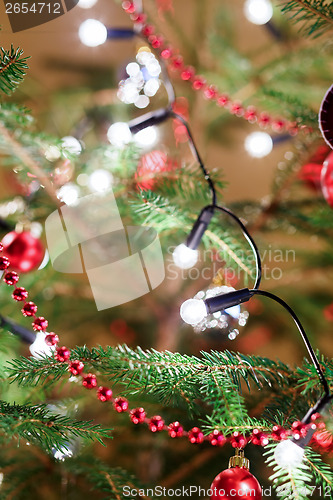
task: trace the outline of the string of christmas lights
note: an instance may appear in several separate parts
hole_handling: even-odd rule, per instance
[[[163,36],[157,32],[155,27],[152,23],[147,23],[147,16],[136,6],[132,0],[126,0],[122,2],[122,6],[125,12],[130,15],[131,20],[134,22],[136,31],[144,37],[152,48],[158,52],[160,56],[168,65],[171,70],[177,72],[182,80],[191,84],[193,90],[202,92],[205,98],[215,103],[217,106],[226,110],[231,114],[237,117],[241,117],[252,124],[257,123],[261,128],[265,129],[270,127],[274,132],[281,133],[285,132],[295,137],[299,132],[308,133],[313,133],[313,128],[307,125],[302,125],[301,121],[292,121],[282,118],[275,118],[265,111],[260,112],[252,105],[244,106],[240,101],[232,100],[228,94],[219,90],[215,85],[208,82],[203,76],[199,75],[194,67],[186,65],[183,57],[178,49],[176,49],[166,42]]]
[[[3,280],[7,285],[15,287],[12,293],[12,298],[23,305],[21,311],[24,317],[33,319],[32,324],[33,330],[37,332],[35,343],[30,346],[31,353],[37,357],[52,354],[57,361],[68,364],[68,372],[75,377],[81,377],[83,388],[96,390],[96,395],[100,402],[110,402],[117,413],[128,413],[131,421],[135,425],[146,424],[151,432],[156,433],[164,431],[172,438],[186,437],[191,444],[199,444],[207,442],[216,447],[220,447],[229,442],[233,448],[243,449],[249,443],[264,447],[271,441],[281,442],[281,444],[291,436],[294,440],[302,440],[311,432],[313,443],[324,451],[329,452],[333,451],[332,443],[327,444],[322,435],[327,431],[319,413],[314,413],[311,417],[310,422],[306,424],[300,421],[294,422],[289,430],[279,425],[273,425],[271,430],[267,429],[256,428],[249,433],[247,428],[235,431],[229,436],[224,436],[220,431],[216,430],[206,436],[198,426],[186,431],[181,423],[176,421],[167,425],[160,415],[149,417],[143,407],[130,409],[128,400],[122,397],[114,398],[112,389],[105,386],[99,386],[97,376],[91,372],[84,374],[85,363],[78,359],[71,359],[71,350],[65,346],[56,347],[59,343],[59,336],[53,332],[47,332],[48,320],[42,316],[37,316],[38,307],[34,302],[28,301],[29,293],[24,287],[16,287],[20,277],[17,272],[10,270],[10,260],[5,256],[0,256],[0,270],[4,272]],[[0,253],[4,250],[0,242]]]

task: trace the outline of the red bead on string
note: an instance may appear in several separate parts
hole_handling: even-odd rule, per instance
[[[119,397],[115,399],[113,403],[114,409],[119,413],[126,412],[128,409],[128,402],[125,398]]]
[[[17,287],[19,288],[15,288],[12,294],[12,298],[17,301],[23,301],[27,299],[28,295],[28,293],[25,288],[21,287]]]
[[[55,333],[51,332],[50,333],[46,335],[45,339],[45,343],[49,346],[53,346],[57,344],[59,341],[59,337]]]
[[[227,440],[224,435],[217,430],[214,430],[208,437],[209,440],[212,446],[219,446],[219,447],[223,446],[226,442]]]
[[[188,436],[189,441],[193,444],[199,444],[203,442],[204,438],[203,432],[197,427],[194,427],[189,431]]]
[[[83,377],[82,385],[88,389],[91,389],[97,386],[97,380],[95,375],[90,373]]]
[[[10,263],[9,259],[7,257],[1,256],[0,259],[0,270],[5,270],[9,267]]]
[[[24,316],[26,317],[30,317],[35,315],[37,311],[37,305],[33,302],[27,302],[23,307],[21,311]]]
[[[82,361],[78,360],[73,360],[69,365],[69,371],[70,371],[72,375],[76,376],[81,374],[84,368],[84,364]]]
[[[64,347],[57,348],[55,357],[58,361],[63,362],[68,361],[70,357],[70,351],[67,347],[63,346]]]
[[[3,280],[6,284],[11,285],[11,286],[16,284],[19,280],[19,276],[16,272],[12,271],[10,271],[5,273]]]
[[[230,444],[231,442],[232,447],[237,448],[244,448],[244,447],[247,443],[247,438],[241,434],[237,431],[235,431],[230,439]]]
[[[34,330],[37,331],[44,331],[47,329],[48,325],[48,321],[43,317],[37,317],[32,324]]]
[[[148,424],[149,428],[153,433],[162,431],[164,427],[164,422],[161,416],[157,415],[158,416],[154,416],[150,419]]]
[[[146,414],[143,408],[142,407],[140,408],[136,408],[130,411],[130,418],[133,423],[136,424],[136,425],[144,422],[146,417]]]
[[[98,399],[102,402],[106,402],[110,400],[112,398],[112,394],[113,394],[111,389],[107,387],[100,386],[97,391],[97,395]]]
[[[178,438],[183,436],[184,432],[184,430],[181,424],[177,421],[172,423],[168,426],[168,432],[170,437],[173,438]]]

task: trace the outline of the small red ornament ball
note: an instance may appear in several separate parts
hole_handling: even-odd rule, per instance
[[[324,161],[322,170],[321,171],[321,185],[323,194],[328,204],[333,208],[333,152],[331,152]]]
[[[261,487],[258,481],[246,468],[235,467],[224,470],[216,476],[210,488],[212,492],[210,499],[213,500],[224,500],[231,499],[238,500],[250,498],[253,500],[262,500],[262,492]]]
[[[38,268],[44,258],[45,250],[39,239],[33,236],[30,232],[26,231],[19,233],[15,231],[12,231],[5,235],[2,241],[4,255],[9,258],[11,268],[22,272],[28,272]]]

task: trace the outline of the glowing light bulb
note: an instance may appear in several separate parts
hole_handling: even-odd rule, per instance
[[[72,136],[66,136],[61,139],[62,145],[69,153],[77,155],[81,154],[82,148],[81,144],[79,140]]]
[[[153,145],[156,143],[158,136],[157,128],[154,126],[150,126],[138,132],[134,135],[134,139],[137,144],[142,147],[148,147]]]
[[[149,104],[150,102],[149,97],[148,97],[145,95],[140,95],[134,103],[137,108],[142,109],[146,108]]]
[[[80,39],[83,44],[89,47],[96,47],[103,44],[107,39],[107,29],[104,24],[97,20],[93,19],[88,19],[80,25],[78,34]]]
[[[246,137],[244,145],[246,150],[250,156],[257,158],[261,158],[266,156],[272,151],[273,147],[273,142],[271,136],[265,132],[255,132],[250,134]]]
[[[60,158],[61,154],[61,152],[57,146],[51,145],[49,146],[48,146],[44,153],[47,160],[51,162],[55,161]]]
[[[101,193],[109,189],[111,185],[113,178],[112,174],[106,170],[100,169],[99,169],[95,171],[89,176],[88,185],[91,190],[92,191]]]
[[[41,359],[46,356],[51,356],[55,350],[56,346],[48,346],[45,341],[45,336],[46,338],[47,333],[42,332],[38,332],[36,335],[35,341],[29,346],[29,349],[32,356],[37,359]]]
[[[304,455],[304,449],[302,448],[291,440],[287,439],[288,440],[281,441],[276,447],[274,453],[274,457],[278,465],[283,468],[292,469],[296,468],[302,463]]]
[[[108,139],[110,143],[117,147],[122,147],[132,141],[132,135],[127,123],[123,122],[116,122],[109,127],[107,134]]]
[[[175,264],[180,268],[184,269],[188,269],[192,267],[197,263],[198,259],[198,250],[191,249],[183,243],[176,247],[173,253],[173,259]]]
[[[88,9],[94,6],[97,2],[97,0],[78,0],[80,1],[76,4],[80,7],[84,9]]]
[[[235,305],[237,306],[228,307],[230,308],[225,309],[225,312],[231,316],[235,319],[238,319],[240,315],[241,309],[240,305]]]
[[[251,22],[258,25],[262,25],[267,23],[272,17],[273,13],[273,8],[271,2],[268,0],[247,0],[244,5],[244,13],[246,18]]]
[[[138,64],[134,62],[130,62],[126,67],[126,71],[129,76],[134,77],[138,75],[141,71],[140,72],[140,68],[139,64]]]
[[[55,459],[61,461],[66,461],[64,460],[73,456],[73,450],[68,446],[70,446],[69,442],[66,446],[62,446],[58,448],[60,449],[54,448],[52,448],[52,452]]]
[[[72,183],[68,183],[63,186],[57,191],[57,196],[59,200],[63,202],[67,205],[73,206],[77,204],[79,196],[80,190],[79,192],[79,187]]]
[[[182,304],[180,310],[180,315],[184,322],[191,325],[195,325],[199,323],[204,319],[207,314],[206,306],[203,300],[193,299],[189,299]]]
[[[160,84],[159,80],[155,78],[151,78],[145,83],[144,88],[144,92],[146,96],[150,97],[154,96],[157,92],[160,86]]]

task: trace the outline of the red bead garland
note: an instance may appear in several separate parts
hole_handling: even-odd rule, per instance
[[[57,347],[55,356],[58,361],[63,362],[68,361],[70,357],[70,351],[67,347],[63,346],[63,347],[58,348]]]
[[[59,341],[59,336],[52,332],[45,336],[45,342],[48,346],[52,346],[56,345]]]
[[[146,417],[146,414],[143,408],[142,407],[140,408],[136,408],[130,411],[130,418],[133,423],[136,424],[136,425],[144,422]]]
[[[273,426],[271,433],[267,434],[259,429],[254,429],[251,436],[246,437],[236,430],[230,437],[226,437],[217,429],[207,436],[197,427],[193,427],[190,431],[186,432],[178,421],[172,422],[167,426],[161,416],[157,415],[147,419],[145,410],[141,407],[130,410],[127,399],[120,397],[113,399],[112,389],[100,385],[97,390],[97,396],[100,401],[105,402],[110,401],[117,413],[129,412],[130,419],[135,425],[146,423],[151,431],[155,433],[166,430],[171,438],[178,438],[186,435],[192,444],[199,444],[205,441],[214,446],[222,446],[228,441],[234,448],[244,448],[249,441],[258,446],[266,446],[270,440],[281,441],[292,435],[297,439],[306,435],[309,429],[318,430],[314,435],[313,442],[325,451],[332,451],[333,444],[332,439],[328,437],[324,422],[320,421],[321,415],[317,413],[311,417],[311,424],[306,425],[301,422],[294,422],[290,431],[278,425]],[[70,360],[71,350],[63,346],[56,349],[54,356],[60,363],[68,362],[68,370],[74,376],[80,376],[84,369],[84,363],[80,360]],[[11,295],[14,300],[20,302],[25,301],[21,312],[26,316],[34,316],[37,311],[37,306],[32,302],[26,302],[28,291],[22,287],[16,287]],[[44,317],[34,317],[33,326],[34,330],[45,333],[45,343],[49,346],[55,346],[59,341],[59,337],[54,332],[46,333],[48,322]],[[97,378],[93,373],[82,376],[82,385],[89,390],[97,387]],[[18,274],[9,270],[5,275],[4,280],[8,285],[15,285],[19,278]],[[8,268],[11,264],[8,260]],[[0,242],[0,253],[2,247]]]
[[[193,444],[198,444],[203,442],[204,440],[204,435],[202,431],[197,427],[193,427],[188,433],[188,437],[189,441]]]
[[[37,310],[37,306],[35,303],[31,302],[26,302],[21,311],[24,316],[29,317],[33,316],[36,314]]]
[[[12,294],[12,298],[17,301],[22,301],[26,300],[28,296],[28,292],[22,287],[18,287],[17,289],[16,287]]]
[[[250,123],[258,123],[259,127],[265,128],[271,126],[272,130],[279,133],[286,132],[293,136],[297,135],[300,130],[306,133],[313,132],[312,127],[281,119],[273,119],[266,112],[262,112],[258,117],[254,107],[250,106],[245,110],[241,103],[231,101],[229,97],[220,94],[219,90],[213,85],[207,84],[205,78],[196,74],[195,68],[185,65],[182,57],[178,51],[169,46],[166,46],[162,35],[155,33],[155,27],[151,24],[146,23],[147,15],[137,12],[134,3],[130,1],[124,1],[122,6],[126,13],[130,14],[131,18],[135,24],[141,25],[141,33],[147,40],[150,45],[159,52],[160,56],[170,65],[170,69],[174,71],[178,71],[182,80],[189,82],[194,90],[203,92],[205,98],[215,102],[219,106],[226,108],[232,114],[245,119]]]
[[[19,278],[18,274],[17,273],[13,271],[9,271],[8,273],[7,271],[3,279],[5,283],[11,286],[16,284],[18,282]]]
[[[95,375],[90,373],[89,374],[83,377],[82,385],[88,389],[91,389],[97,386],[97,380]]]
[[[113,394],[111,389],[106,387],[100,386],[97,391],[97,395],[98,399],[102,402],[106,402],[112,399],[112,394]]]
[[[72,375],[77,376],[81,374],[84,369],[84,363],[81,361],[77,360],[73,360],[69,365],[69,371],[70,371]]]

